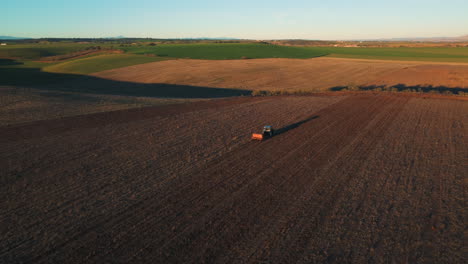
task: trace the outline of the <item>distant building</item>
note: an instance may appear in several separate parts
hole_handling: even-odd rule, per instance
[[[8,44],[6,43],[0,43],[1,46],[6,46]]]

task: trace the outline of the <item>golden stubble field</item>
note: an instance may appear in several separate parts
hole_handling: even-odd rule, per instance
[[[234,88],[252,90],[285,90],[324,91],[334,87],[347,86],[397,85],[429,87],[468,88],[468,64],[392,61],[332,58],[314,58],[312,59],[266,59],[244,60],[191,60],[181,59],[138,65],[101,72],[93,75],[106,79],[121,81],[143,83],[158,83],[223,88]]]

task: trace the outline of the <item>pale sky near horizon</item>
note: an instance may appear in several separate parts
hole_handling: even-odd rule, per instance
[[[468,34],[468,0],[394,0],[390,1],[374,0],[272,0],[265,1],[245,0],[224,1],[220,0],[174,0],[170,1],[152,0],[72,0],[0,0],[0,35],[26,37],[112,37],[122,35],[128,37],[177,38],[204,37],[227,37],[257,39],[365,39],[378,38],[459,36]]]

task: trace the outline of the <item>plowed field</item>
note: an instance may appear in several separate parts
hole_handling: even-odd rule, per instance
[[[159,263],[314,263],[318,262],[339,263],[464,263],[465,202],[468,107],[468,101],[387,95],[366,95],[295,97],[239,98],[95,114],[0,128],[0,263],[30,262],[37,263],[123,263],[136,262]],[[267,123],[278,129],[278,135],[263,142],[251,142],[249,136]]]

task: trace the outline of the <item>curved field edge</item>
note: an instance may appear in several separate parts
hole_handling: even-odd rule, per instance
[[[84,44],[72,43],[55,43],[53,44],[19,44],[4,46],[0,47],[0,58],[15,58],[21,60],[39,60],[44,57],[57,56],[84,50],[91,48],[97,48],[104,50],[119,49],[131,54],[149,54],[158,55],[164,57],[204,59],[229,59],[254,58],[309,58],[323,56],[350,58],[379,59],[392,60],[410,60],[458,62],[468,62],[468,47],[370,47],[366,48],[360,47],[325,47],[303,46],[288,46],[268,44],[250,43],[228,43],[222,44],[216,43],[194,44],[159,44],[155,46],[143,45],[136,45],[124,47],[115,44],[93,43]]]
[[[44,67],[43,70],[47,72],[63,73],[78,74],[88,74],[107,70],[152,62],[167,60],[166,58],[154,57],[131,54],[104,54],[106,55],[101,55],[84,58],[77,59],[56,64],[49,66]]]
[[[96,54],[60,62],[49,62],[25,60],[5,59],[0,59],[0,70],[2,73],[0,76],[0,85],[17,86],[35,86],[47,84],[58,83],[66,81],[72,81],[81,76],[97,72],[131,66],[134,65],[167,60],[169,58],[162,58],[151,56],[147,56],[132,54]]]
[[[109,80],[124,82],[132,82],[146,84],[162,83],[172,85],[184,85],[225,89],[239,89],[250,90],[255,95],[273,95],[304,94],[313,92],[334,91],[357,91],[361,90],[380,91],[394,91],[448,93],[465,94],[468,89],[468,65],[464,64],[430,64],[415,62],[390,62],[380,61],[327,58],[322,57],[306,60],[284,59],[234,60],[225,61],[207,60],[187,60],[183,59],[138,65],[96,73],[93,76]]]
[[[468,63],[468,48],[447,48],[443,47],[431,48],[367,48],[319,47],[297,47],[263,44],[166,44],[166,45],[135,47],[126,47],[122,48],[126,53],[143,54],[151,54],[164,57],[218,60],[232,59],[281,58],[295,58],[302,59],[326,56],[344,58],[353,58],[387,60],[416,61],[453,62]]]
[[[468,63],[468,57],[455,57],[451,58],[441,57],[438,58],[434,57],[426,57],[404,56],[385,56],[377,54],[373,55],[351,54],[345,54],[333,53],[327,55],[327,57],[336,58],[358,59],[375,60],[395,61],[410,62],[414,61],[429,62],[438,62],[442,63],[446,62],[461,63]]]
[[[447,48],[443,47],[425,48],[409,48],[405,47],[395,48],[353,48],[331,47],[326,47],[322,48],[318,47],[316,48],[327,52],[330,57],[346,58],[367,59],[388,60],[411,61],[421,61],[444,62],[453,62],[468,63],[468,48]]]
[[[94,44],[60,43],[56,43],[52,44],[19,44],[3,46],[0,49],[0,58],[15,58],[23,60],[38,60],[44,57],[57,56],[75,52],[83,50],[92,46],[99,46],[102,48],[110,48],[111,46],[107,44]]]
[[[200,59],[219,60],[242,59],[273,58],[311,58],[329,55],[326,51],[319,50],[302,47],[292,47],[275,45],[261,44],[174,44],[170,45],[160,45],[152,47],[133,47],[123,48],[124,51],[128,53],[141,54],[152,54],[163,57]]]

